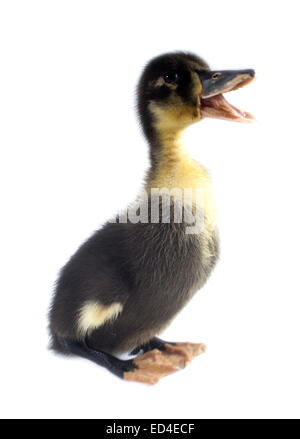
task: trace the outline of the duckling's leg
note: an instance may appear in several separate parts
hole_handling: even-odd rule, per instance
[[[134,358],[129,360],[121,360],[107,353],[90,348],[86,341],[73,341],[64,337],[57,337],[58,341],[66,351],[78,356],[88,359],[105,368],[119,377],[129,381],[135,381],[150,384],[155,384],[163,377],[172,373],[184,367],[188,360],[182,356],[182,352],[172,349],[177,347],[169,344],[165,344],[165,350],[163,351],[156,348]],[[205,351],[201,350],[198,354]],[[191,357],[188,361],[192,359]]]
[[[87,341],[72,341],[66,338],[57,336],[57,340],[65,350],[75,355],[88,359],[105,368],[119,377],[131,381],[136,381],[154,385],[160,378],[173,372],[179,369],[177,365],[164,355],[157,349],[152,350],[144,354],[129,360],[121,360],[107,353],[93,349],[88,346]],[[137,370],[136,374],[133,373]]]
[[[121,360],[107,353],[100,351],[95,350],[89,347],[86,340],[80,341],[72,341],[67,339],[63,337],[56,337],[64,349],[73,354],[90,360],[107,369],[114,374],[121,378],[124,378],[124,373],[132,371],[138,367],[134,364],[133,360]]]

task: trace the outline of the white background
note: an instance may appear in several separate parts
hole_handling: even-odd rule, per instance
[[[136,418],[299,417],[300,374],[299,219],[299,14],[297,1],[156,1],[9,1],[0,2],[0,37],[1,247],[1,336],[0,413],[2,417]],[[57,272],[81,243],[111,215],[134,199],[148,164],[147,147],[137,124],[135,112],[135,87],[142,68],[151,57],[169,50],[189,50],[201,55],[216,69],[255,68],[258,76],[254,83],[231,94],[228,101],[253,113],[258,121],[253,124],[240,124],[215,120],[205,120],[191,128],[185,135],[190,153],[211,171],[218,204],[222,253],[220,261],[209,282],[162,335],[168,340],[206,342],[208,349],[185,370],[163,379],[154,387],[121,381],[102,368],[82,359],[65,359],[48,351],[47,310]]]

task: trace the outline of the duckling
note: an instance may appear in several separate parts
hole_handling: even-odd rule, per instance
[[[177,52],[161,55],[153,59],[146,65],[137,86],[137,107],[143,132],[149,144],[150,166],[146,176],[142,194],[128,210],[118,215],[90,237],[75,253],[60,272],[49,313],[51,340],[51,348],[60,353],[80,356],[97,363],[123,379],[154,384],[162,377],[183,367],[197,355],[205,351],[204,344],[165,342],[157,337],[208,279],[218,259],[219,249],[215,204],[210,177],[205,168],[190,157],[182,144],[181,135],[188,126],[201,120],[206,116],[247,122],[253,118],[249,113],[243,112],[228,103],[222,94],[246,85],[255,77],[254,69],[212,71],[203,59],[191,53]],[[119,357],[128,353],[135,356],[124,359]],[[167,194],[169,203],[162,203]]]

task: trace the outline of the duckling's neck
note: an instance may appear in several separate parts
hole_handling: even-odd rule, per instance
[[[179,164],[183,162],[184,158],[188,157],[183,144],[181,132],[171,132],[164,133],[156,136],[155,140],[150,143],[150,158],[151,164],[149,172],[149,178],[152,182],[153,178],[155,181],[160,174],[169,172],[169,177],[171,178]]]
[[[216,226],[216,221],[217,215],[211,180],[209,174],[205,168],[197,162],[191,158],[185,148],[182,138],[183,131],[171,131],[159,136],[156,143],[151,144],[151,166],[146,181],[145,188],[148,193],[152,193],[152,189],[167,189],[177,195],[179,202],[183,201],[187,189],[192,198],[193,204],[198,203],[204,210],[206,228],[214,230]]]
[[[151,148],[150,152],[151,164],[146,183],[147,188],[178,188],[183,189],[187,188],[192,189],[198,188],[201,184],[200,180],[209,178],[206,170],[201,165],[191,158],[185,148],[183,140],[183,131],[170,130],[158,133],[155,142],[151,143]]]

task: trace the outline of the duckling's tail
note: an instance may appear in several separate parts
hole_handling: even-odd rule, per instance
[[[49,347],[49,349],[50,349],[58,353],[66,355],[71,355],[71,354],[70,350],[67,349],[60,343],[59,338],[54,332],[51,332]]]

